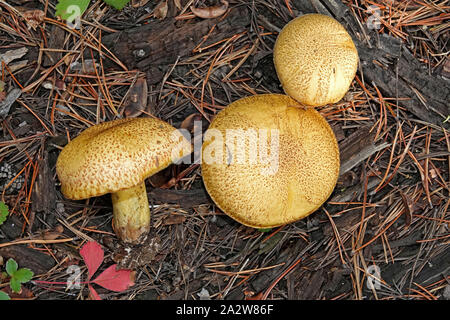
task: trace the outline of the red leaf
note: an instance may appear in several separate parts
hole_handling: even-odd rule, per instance
[[[94,300],[102,300],[101,298],[96,291],[91,285],[88,285],[91,295]]]
[[[96,279],[92,281],[92,282],[112,291],[119,292],[123,291],[134,285],[135,272],[128,270],[124,269],[120,270],[116,270],[116,264],[114,264],[101,273]]]
[[[80,254],[83,258],[87,266],[89,275],[88,281],[91,278],[100,266],[103,261],[104,256],[104,252],[102,248],[98,243],[93,241],[88,241],[80,250]]]

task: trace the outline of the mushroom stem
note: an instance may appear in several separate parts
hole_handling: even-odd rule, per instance
[[[125,242],[135,242],[139,239],[141,235],[146,234],[150,228],[150,212],[148,199],[145,185],[145,181],[135,186],[127,189],[121,190],[111,194],[113,207],[113,228],[119,238]]]

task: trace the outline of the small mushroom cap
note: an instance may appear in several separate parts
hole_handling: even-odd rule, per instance
[[[176,128],[161,120],[152,118],[132,118],[130,119],[121,119],[102,123],[91,127],[85,130],[64,147],[59,156],[56,165],[56,171],[61,183],[61,190],[65,197],[77,200],[119,191],[136,186],[150,176],[191,152],[191,145]]]
[[[202,165],[202,175],[205,186],[209,194],[218,207],[232,218],[245,225],[257,228],[269,228],[294,222],[313,212],[323,204],[333,191],[337,180],[340,166],[338,146],[333,131],[323,117],[313,108],[305,109],[299,106],[298,102],[285,95],[275,94],[263,94],[237,100],[221,111],[212,121],[204,139]],[[231,139],[232,135],[245,138],[241,147]],[[252,149],[256,140],[257,149]]]
[[[343,98],[356,74],[358,59],[357,50],[350,36],[344,27],[336,20],[328,16],[320,14],[306,14],[292,20],[282,29],[277,38],[274,48],[274,63],[277,74],[285,93],[301,103],[310,106],[320,106],[337,102]]]

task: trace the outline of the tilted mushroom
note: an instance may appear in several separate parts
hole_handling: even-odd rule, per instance
[[[57,160],[56,171],[61,183],[61,190],[65,197],[76,200],[84,199],[111,193],[113,208],[113,228],[120,239],[126,242],[137,242],[141,236],[147,233],[150,227],[150,212],[145,183],[146,178],[165,168],[175,161],[191,153],[191,145],[173,126],[161,120],[152,118],[134,118],[116,120],[99,124],[86,129],[63,148]]]
[[[306,106],[319,106],[339,102],[347,92],[356,73],[358,61],[358,52],[350,36],[344,27],[336,20],[328,16],[320,14],[306,14],[292,20],[282,29],[277,38],[273,51],[275,69],[285,93]]]
[[[276,94],[261,94],[237,100],[225,108],[214,118],[205,134],[202,150],[202,175],[205,186],[209,194],[218,207],[232,218],[245,225],[257,228],[269,228],[290,223],[305,217],[319,208],[331,194],[336,184],[340,166],[339,151],[335,136],[327,122],[314,108],[304,109],[294,100],[286,95]]]

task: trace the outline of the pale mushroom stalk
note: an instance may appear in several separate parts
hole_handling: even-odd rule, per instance
[[[150,228],[150,219],[151,215],[150,211],[148,198],[144,181],[136,186],[127,189],[121,190],[111,194],[113,209],[113,228],[116,234],[122,239],[130,239],[137,240],[142,234],[147,234]]]

